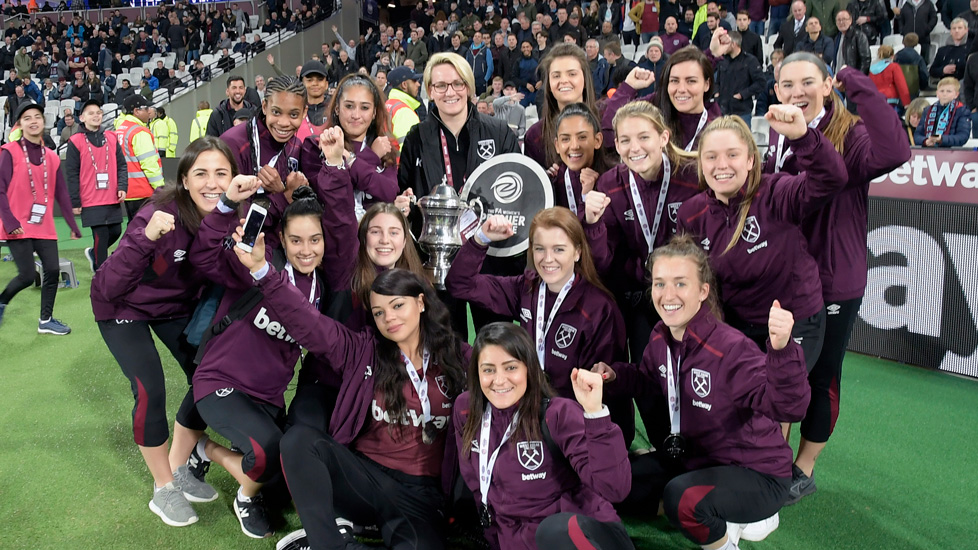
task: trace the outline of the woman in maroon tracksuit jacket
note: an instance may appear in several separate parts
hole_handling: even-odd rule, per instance
[[[804,219],[801,226],[809,251],[818,265],[826,316],[825,336],[822,351],[809,376],[812,392],[811,404],[801,427],[801,439],[793,471],[791,504],[816,490],[813,475],[815,462],[835,427],[839,412],[842,362],[867,283],[867,262],[868,193],[871,180],[895,169],[908,160],[911,153],[907,140],[902,139],[900,121],[869,78],[853,68],[842,68],[833,82],[822,60],[808,53],[790,55],[783,63],[777,93],[782,103],[802,104],[807,124],[814,125],[843,157],[848,175],[845,188],[823,206]],[[786,146],[783,138],[772,130],[770,143],[774,144],[764,168],[764,172],[797,174],[804,168]],[[838,101],[832,84],[844,91],[850,105],[856,105],[862,119],[853,116]]]
[[[520,323],[536,342],[538,361],[559,396],[569,398],[573,396],[571,373],[575,368],[587,368],[600,361],[625,359],[624,321],[611,294],[601,282],[594,267],[582,225],[568,208],[556,207],[543,210],[534,216],[530,228],[529,254],[534,265],[520,276],[508,277],[479,274],[490,242],[504,240],[513,235],[512,224],[502,216],[491,216],[459,252],[446,279],[446,287],[455,298],[469,301]],[[626,399],[610,403],[613,421],[621,427],[627,444],[634,437],[634,414],[630,401]]]
[[[265,276],[259,282],[271,311],[294,339],[311,353],[320,354],[334,370],[344,375],[335,412],[330,421],[329,434],[300,423],[289,430],[280,442],[284,473],[305,530],[288,538],[309,537],[299,543],[314,548],[345,548],[352,535],[336,526],[338,515],[360,525],[378,525],[388,548],[443,549],[444,495],[454,478],[457,457],[450,414],[456,397],[464,388],[464,365],[469,347],[458,341],[450,327],[449,313],[429,284],[416,274],[398,268],[381,273],[373,282],[370,303],[377,330],[352,331],[320,313],[280,278]]]
[[[134,438],[154,479],[156,491],[149,507],[168,525],[181,526],[197,522],[197,517],[187,500],[204,501],[218,498],[214,489],[189,475],[184,465],[206,426],[196,409],[192,391],[188,391],[176,416],[173,445],[167,454],[168,434],[164,372],[151,332],[161,340],[183,369],[190,384],[196,350],[182,335],[193,312],[205,279],[186,259],[201,221],[215,206],[237,171],[232,153],[224,142],[215,137],[204,137],[189,145],[179,164],[177,178],[155,194],[150,207],[143,208],[129,225],[117,249],[100,268],[93,279],[91,294],[93,311],[103,338],[131,384],[134,399],[133,418]]]
[[[631,477],[627,450],[620,431],[610,420],[609,408],[602,405],[602,377],[587,370],[572,370],[574,400],[555,396],[539,364],[529,334],[512,324],[499,322],[483,327],[476,339],[468,372],[468,391],[459,396],[453,415],[462,477],[476,498],[485,535],[492,549],[581,548],[574,541],[589,540],[589,548],[622,550],[634,547],[611,503],[623,500],[629,489]]]
[[[234,510],[244,533],[255,539],[272,534],[259,489],[279,474],[279,443],[284,431],[285,393],[301,353],[300,347],[259,299],[248,310],[207,341],[194,376],[194,395],[198,409],[210,427],[239,450],[234,451],[206,438],[196,447],[200,460],[218,462],[241,484],[234,502]],[[237,203],[247,200],[262,185],[255,176],[240,176],[232,182],[217,209],[204,219],[191,252],[191,261],[209,279],[224,285],[225,291],[214,318],[223,319],[255,284],[249,270],[259,272],[271,262],[272,251],[264,247],[264,237],[260,236],[251,251],[223,246],[231,233],[237,241],[244,230],[239,225]],[[293,191],[293,201],[283,212],[280,241],[284,244],[285,266],[277,275],[299,289],[311,304],[318,304],[325,289],[335,282],[330,265],[336,265],[334,249],[326,255],[324,232],[321,224],[322,208],[310,187],[303,186]],[[324,258],[326,269],[317,269]]]
[[[656,326],[640,364],[596,365],[593,370],[604,375],[607,391],[667,395],[671,435],[655,452],[639,456],[632,463],[633,485],[627,503],[641,505],[646,514],[662,497],[667,518],[689,539],[707,549],[736,550],[739,539],[761,540],[778,526],[778,511],[786,500],[791,479],[791,450],[782,435],[777,421],[801,419],[810,396],[801,346],[791,340],[793,316],[774,299],[768,309],[768,350],[766,354],[739,331],[720,321],[710,266],[705,254],[691,237],[686,234],[655,250],[650,259],[652,278],[652,300],[662,319]]]
[[[806,362],[811,369],[821,348],[825,321],[820,283],[815,262],[808,252],[800,227],[802,220],[839,192],[847,179],[843,160],[821,133],[807,127],[801,109],[792,105],[773,106],[766,116],[771,125],[787,136],[806,172],[795,177],[787,174],[761,175],[761,159],[749,128],[739,117],[721,117],[706,127],[699,144],[701,184],[708,189],[686,202],[679,210],[679,231],[690,234],[707,251],[718,280],[718,289],[727,322],[741,330],[763,349],[767,331],[767,305],[777,298],[796,316],[793,335],[805,351]]]
[[[358,224],[354,208],[354,171],[342,162],[334,166],[320,163],[321,169],[310,183],[324,206],[322,221],[330,259],[325,263],[335,274],[329,299],[321,302],[320,311],[355,332],[374,325],[368,314],[370,288],[378,273],[391,268],[403,268],[424,277],[423,267],[410,235],[406,217],[390,203],[377,203],[368,208]],[[289,406],[287,426],[303,423],[323,431],[327,430],[341,384],[341,378],[316,354],[306,354],[300,371],[295,394]]]

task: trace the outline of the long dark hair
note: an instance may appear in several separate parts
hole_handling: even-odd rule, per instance
[[[542,397],[552,398],[555,394],[538,360],[533,343],[526,330],[510,322],[494,322],[483,327],[479,332],[474,343],[468,370],[468,390],[470,395],[469,408],[461,439],[464,456],[468,457],[471,452],[471,445],[467,443],[477,438],[488,401],[481,387],[479,366],[481,353],[487,346],[500,346],[506,353],[524,364],[527,370],[526,380],[527,384],[526,391],[518,405],[518,422],[511,441],[541,440],[540,412]]]
[[[394,141],[392,143],[396,145],[396,141],[390,132],[391,125],[390,116],[386,108],[383,93],[369,76],[351,74],[341,79],[326,109],[326,127],[340,126],[338,111],[340,103],[349,89],[355,86],[360,86],[367,89],[372,99],[374,106],[374,117],[363,139],[369,148],[375,138],[383,136]],[[381,159],[384,166],[391,166],[396,163],[397,151],[393,149]],[[346,149],[352,150],[347,136]]]
[[[230,164],[232,177],[238,175],[238,168],[234,155],[226,143],[217,137],[209,136],[203,136],[189,144],[181,158],[179,165],[176,179],[167,183],[161,190],[153,195],[152,201],[154,205],[162,206],[175,201],[177,207],[179,222],[190,234],[196,234],[203,217],[194,202],[189,192],[184,186],[184,181],[200,155],[208,151],[217,151],[224,155]]]
[[[558,137],[558,133],[560,125],[566,119],[577,116],[584,118],[593,131],[595,136],[602,135],[601,128],[599,120],[592,109],[586,103],[573,103],[565,107],[557,117],[554,123],[554,141]],[[600,147],[594,151],[593,159],[590,167],[600,174],[610,170],[617,164],[610,160],[606,151],[608,144],[602,143]]]
[[[377,267],[371,260],[367,252],[366,237],[370,222],[379,214],[388,214],[400,220],[405,240],[405,245],[401,256],[395,264],[395,268],[402,268],[424,277],[424,272],[420,258],[412,240],[410,230],[406,219],[394,205],[389,203],[378,203],[371,206],[366,212],[360,222],[358,230],[359,247],[355,269],[352,278],[352,292],[368,310],[369,308],[369,296],[372,286],[377,275]]]
[[[584,89],[582,93],[582,102],[598,120],[593,79],[585,52],[575,44],[557,44],[550,49],[541,61],[538,69],[541,79],[541,86],[544,93],[544,99],[541,112],[542,132],[546,156],[546,166],[550,166],[558,161],[554,141],[556,137],[556,120],[560,112],[560,107],[550,88],[550,67],[556,59],[564,57],[573,58],[579,62],[584,78]]]
[[[668,92],[668,85],[673,67],[678,64],[686,62],[694,62],[700,65],[704,79],[708,81],[709,85],[703,96],[704,110],[709,109],[709,103],[715,92],[714,69],[712,64],[702,51],[695,46],[687,46],[673,53],[666,62],[662,70],[660,88],[654,96],[655,105],[660,109],[673,137],[677,143],[685,144],[692,136],[684,136],[679,117],[679,112],[673,104]]]
[[[420,348],[428,350],[432,361],[439,366],[446,380],[447,394],[451,400],[464,390],[465,374],[459,343],[452,328],[449,310],[438,297],[436,291],[419,275],[403,269],[393,269],[379,274],[371,286],[371,292],[385,296],[423,297],[425,308],[420,314]],[[392,419],[402,419],[407,412],[403,385],[409,381],[398,344],[380,336],[375,343],[375,387],[382,392],[385,408]],[[398,422],[389,426],[393,437],[396,424],[398,433],[404,425]]]

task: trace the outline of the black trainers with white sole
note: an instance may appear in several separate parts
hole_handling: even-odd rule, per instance
[[[273,534],[262,499],[261,494],[252,497],[247,503],[236,496],[234,503],[234,510],[243,531],[247,536],[260,539],[269,537]]]

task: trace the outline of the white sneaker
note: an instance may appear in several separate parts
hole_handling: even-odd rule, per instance
[[[741,536],[745,540],[757,542],[763,540],[780,526],[779,513],[776,513],[772,516],[760,521],[751,523],[744,525]]]

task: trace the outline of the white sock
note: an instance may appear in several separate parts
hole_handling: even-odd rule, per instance
[[[237,492],[237,499],[241,501],[242,502],[251,502],[251,497],[248,497],[243,494],[243,486],[239,486],[239,488]]]
[[[733,539],[728,538],[727,543],[715,550],[740,550],[738,544],[732,540]]]
[[[196,450],[201,459],[205,461],[211,461],[208,457],[205,449],[206,445],[207,437],[203,437],[196,443]]]

